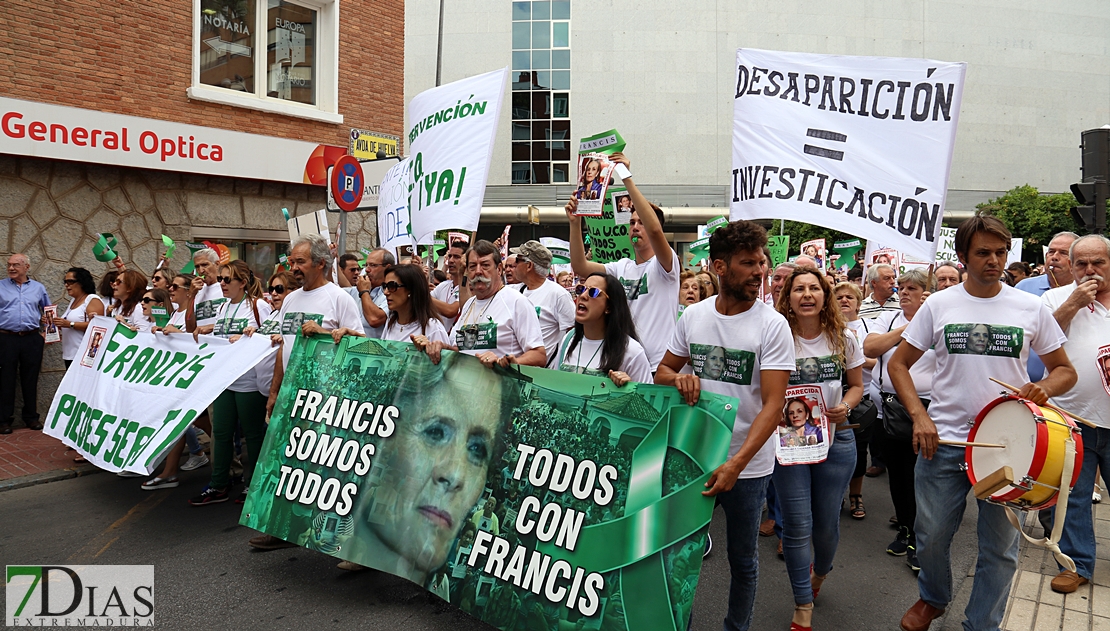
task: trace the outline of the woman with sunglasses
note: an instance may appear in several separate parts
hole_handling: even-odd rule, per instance
[[[140,303],[146,291],[147,281],[143,274],[134,270],[124,269],[112,284],[114,298],[118,301],[118,308],[113,311],[115,318],[119,321],[128,325],[132,330],[147,332],[153,324],[143,313]]]
[[[564,337],[560,345],[557,366],[564,371],[608,376],[619,388],[630,381],[652,383],[651,368],[644,349],[638,340],[624,288],[616,277],[605,273],[596,272],[589,275],[582,284],[575,287],[576,299],[575,326]]]
[[[265,408],[267,399],[259,391],[256,373],[252,370],[243,374],[215,399],[212,405],[212,454],[213,466],[210,484],[200,495],[189,500],[190,505],[200,506],[228,501],[231,482],[230,469],[234,451],[233,442],[235,430],[238,425],[246,442],[247,452],[244,467],[244,487],[236,502],[243,502],[266,431]],[[219,337],[232,338],[233,342],[249,328],[256,329],[271,313],[271,307],[263,298],[262,285],[244,261],[236,260],[219,268],[217,278],[226,301],[218,307],[215,323],[197,327],[196,332],[200,334],[211,333]]]
[[[157,324],[157,320],[152,310],[156,307],[164,308],[167,316],[175,313],[174,308],[169,292],[162,289],[153,288],[146,290],[142,299],[141,305],[143,316],[151,322],[151,331],[155,330]]]
[[[96,294],[96,288],[91,273],[85,268],[73,267],[66,271],[63,282],[67,293],[71,299],[66,311],[60,316],[53,319],[61,334],[63,362],[67,370],[79,351],[80,342],[89,323],[95,316],[104,315],[104,304]]]
[[[788,321],[794,340],[797,370],[790,375],[789,385],[820,385],[831,440],[826,459],[816,464],[776,465],[772,476],[782,521],[783,552],[795,599],[795,610],[790,630],[798,631],[811,629],[813,602],[832,567],[839,540],[839,519],[842,500],[855,468],[856,448],[853,430],[844,427],[852,408],[859,404],[863,395],[862,369],[866,360],[854,334],[846,327],[830,283],[822,273],[807,265],[794,269],[785,282],[776,306]],[[802,371],[801,366],[816,365],[817,370]]]
[[[151,279],[151,287],[157,289],[162,289],[168,292],[175,274],[164,266],[154,272]]]
[[[413,265],[398,265],[390,268],[386,273],[382,289],[386,297],[389,313],[381,339],[409,342],[419,339],[424,346],[430,341],[439,341],[449,344],[450,340],[447,332],[432,306],[431,297],[425,275],[420,267]]]

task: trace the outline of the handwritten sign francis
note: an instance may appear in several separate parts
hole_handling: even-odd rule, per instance
[[[967,64],[918,59],[840,56],[743,49],[737,50],[730,219],[782,218],[816,224],[874,240],[931,261],[936,253]]]

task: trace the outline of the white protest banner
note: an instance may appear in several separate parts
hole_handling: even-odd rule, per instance
[[[956,254],[954,241],[956,230],[955,228],[941,227],[940,236],[935,260],[940,261],[950,261],[954,263],[959,263],[958,258]]]
[[[390,168],[381,181],[379,189],[379,204],[377,216],[379,241],[379,246],[397,254],[398,248],[415,245],[408,231],[409,223],[408,200],[408,171],[411,165],[410,159],[406,158]]]
[[[817,224],[880,242],[931,261],[937,248],[962,93],[966,64],[917,59],[840,56],[778,52],[738,48],[734,106],[731,220],[779,218]]]
[[[199,343],[187,334],[166,335],[135,331],[109,317],[95,317],[87,329],[78,354],[59,385],[44,424],[45,433],[74,448],[91,463],[110,472],[125,470],[148,475],[158,464],[159,458],[225,388],[275,350],[268,336],[243,337],[233,344],[222,338],[201,335]]]
[[[1021,262],[1023,247],[1023,238],[1011,238],[1011,247],[1008,253],[1007,262],[1007,266],[1016,262]]]
[[[448,229],[477,230],[508,70],[507,68],[468,78],[428,90],[414,97],[408,107],[409,127],[407,136],[412,167],[407,181],[410,187],[409,194],[410,232],[419,243],[431,243],[435,230]]]

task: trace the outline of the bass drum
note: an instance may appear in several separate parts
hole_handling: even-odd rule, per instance
[[[972,484],[1005,466],[1011,467],[1015,477],[1015,482],[989,496],[988,501],[1023,510],[1041,510],[1055,505],[1062,481],[1070,488],[1077,482],[1082,465],[1083,447],[1081,434],[1075,422],[1063,412],[1050,406],[1040,406],[1027,399],[1013,395],[1005,395],[989,403],[978,415],[968,437],[969,442],[1003,444],[1006,448],[966,447],[967,473]],[[1066,444],[1069,437],[1075,440],[1075,456],[1072,471],[1064,471]]]

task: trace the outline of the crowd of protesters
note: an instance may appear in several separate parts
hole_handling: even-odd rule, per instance
[[[739,402],[728,461],[712,474],[707,490],[725,510],[732,577],[725,629],[747,629],[757,589],[757,536],[777,536],[796,604],[791,629],[811,629],[814,602],[834,565],[841,517],[866,519],[862,477],[888,474],[896,532],[885,552],[904,557],[919,577],[921,598],[901,621],[907,631],[925,630],[951,601],[948,551],[963,510],[941,510],[963,502],[971,486],[962,468],[964,449],[940,441],[966,439],[968,422],[998,394],[987,375],[1022,385],[1020,395],[1041,405],[1051,397],[1101,426],[1082,429],[1086,444],[1082,476],[1071,497],[1061,548],[1076,560],[1077,571],[1062,569],[1051,588],[1067,594],[1091,579],[1095,556],[1090,506],[1098,470],[1110,448],[1110,384],[1095,359],[1099,348],[1110,347],[1110,240],[1063,233],[1052,239],[1044,268],[1005,262],[1011,234],[996,218],[978,216],[961,224],[954,239],[961,265],[946,262],[923,269],[899,269],[883,263],[838,270],[822,269],[807,255],[773,266],[764,228],[747,220],[728,223],[712,233],[706,265],[686,271],[665,235],[662,209],[646,200],[630,177],[624,180],[635,209],[629,224],[633,256],[604,264],[591,260],[575,198],[565,205],[570,228],[570,268],[557,270],[550,250],[534,240],[513,247],[476,239],[451,241],[436,265],[377,248],[364,256],[336,252],[320,234],[295,239],[285,266],[262,278],[242,261],[222,259],[213,248],[194,252],[190,273],[177,273],[162,262],[152,276],[121,266],[100,276],[76,266],[63,274],[68,304],[54,319],[43,314],[53,302],[42,283],[29,278],[30,262],[24,253],[8,257],[8,279],[0,285],[0,434],[12,433],[17,380],[22,386],[22,423],[31,430],[43,429],[36,400],[46,329],[59,329],[67,369],[92,318],[106,315],[138,331],[155,335],[218,336],[234,342],[242,336],[267,335],[282,349],[233,382],[167,453],[163,464],[140,486],[150,492],[179,486],[178,471],[211,467],[206,485],[189,501],[194,507],[244,500],[296,335],[319,333],[360,336],[412,343],[437,363],[445,350],[474,355],[484,366],[528,365],[608,377],[618,386],[633,381],[672,385],[692,405],[702,390],[735,397]],[[1017,563],[1017,531],[1009,527],[1002,507],[980,502],[979,565],[966,614],[971,629],[998,628]],[[825,429],[815,433],[827,448],[819,462],[786,465],[776,454],[776,430],[787,423],[787,389],[810,386],[820,391]],[[1018,355],[952,349],[945,333],[962,324],[1024,331]],[[263,534],[250,542],[263,550],[294,545]],[[895,411],[912,422],[909,434],[893,432]],[[486,522],[497,524],[498,506],[490,503]],[[746,357],[752,361],[720,364],[717,358]],[[627,444],[611,450],[626,459]]]

